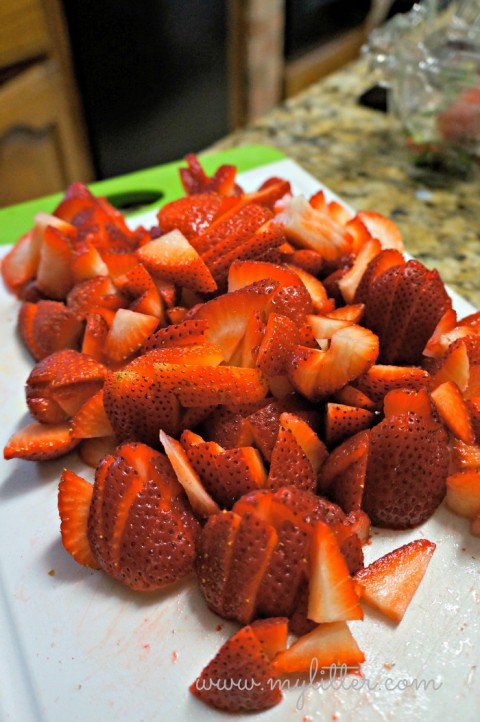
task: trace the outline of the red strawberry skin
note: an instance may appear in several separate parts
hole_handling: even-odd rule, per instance
[[[444,498],[449,465],[448,436],[441,425],[424,419],[415,413],[409,412],[386,418],[370,431],[370,444],[362,507],[370,518],[373,525],[394,529],[404,529],[417,526],[429,518]]]

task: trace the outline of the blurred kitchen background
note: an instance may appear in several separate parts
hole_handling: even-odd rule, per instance
[[[397,12],[407,12],[414,3],[406,0],[163,0],[0,0],[0,207],[63,189],[73,180],[88,181],[110,177],[181,158],[188,152],[197,152],[258,117],[282,101],[357,57],[370,29]]]

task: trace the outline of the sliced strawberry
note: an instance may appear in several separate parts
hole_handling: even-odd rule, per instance
[[[480,513],[480,469],[462,471],[452,474],[447,478],[446,487],[446,504],[451,510],[460,516],[471,519]]]
[[[312,275],[318,278],[323,265],[323,258],[319,252],[309,249],[295,249],[291,246],[291,251],[288,255],[288,262],[293,265],[295,269],[300,268]]]
[[[189,688],[192,694],[209,706],[227,712],[258,712],[273,707],[281,701],[282,694],[278,686],[271,683],[276,677],[269,659],[265,653],[254,629],[250,626],[245,626],[224,643],[217,654],[203,670],[200,675]]]
[[[320,440],[310,424],[303,418],[291,412],[285,411],[280,415],[280,426],[289,430],[293,433],[295,439],[310,463],[315,475],[317,475],[328,454],[325,444]]]
[[[116,311],[111,327],[110,327],[105,340],[105,355],[113,362],[125,361],[141,348],[142,345],[153,332],[156,328],[158,324],[158,317],[121,308]]]
[[[195,249],[180,231],[174,230],[137,249],[137,256],[149,271],[161,275],[164,279],[197,291],[207,293],[217,290],[217,285],[205,263]]]
[[[138,264],[138,260],[135,254],[132,252],[117,249],[107,250],[102,249],[101,258],[107,267],[110,278],[115,279],[126,274]],[[149,242],[151,239],[150,233],[145,237],[145,242]]]
[[[334,260],[349,252],[351,247],[351,237],[341,225],[330,217],[329,213],[314,208],[303,196],[294,196],[286,203],[281,212],[275,218],[274,222],[280,224],[287,235],[297,246],[314,250],[321,254],[326,260]]]
[[[259,641],[263,650],[267,656],[271,659],[279,652],[285,649],[287,645],[288,627],[288,618],[284,617],[272,617],[265,619],[258,619],[251,623],[251,627]]]
[[[165,315],[163,302],[158,290],[151,276],[142,264],[137,264],[124,275],[116,278],[115,283],[116,287],[125,295],[130,299],[129,308],[135,312],[158,317],[159,323],[163,323]]]
[[[4,449],[4,458],[8,460],[14,458],[19,458],[31,461],[44,461],[54,459],[67,454],[76,447],[79,441],[71,436],[69,423],[51,424],[45,424],[33,422],[11,435]]]
[[[329,299],[324,285],[318,278],[302,268],[297,266],[290,262],[287,267],[298,275],[310,295],[314,311],[317,313],[327,313],[334,309],[333,308],[332,299]]]
[[[289,370],[289,378],[296,390],[312,401],[319,400],[338,390],[367,371],[377,358],[378,352],[378,339],[374,334],[358,325],[353,324],[334,333],[331,339],[329,348],[325,351],[310,349],[298,345],[292,355],[291,366]]]
[[[356,295],[356,291],[369,263],[380,253],[381,249],[380,241],[375,238],[370,238],[359,250],[352,266],[338,281],[338,286],[346,303],[352,303]]]
[[[467,405],[459,388],[453,381],[446,381],[434,389],[431,393],[431,397],[440,416],[447,428],[458,438],[466,444],[474,444],[475,440],[475,436]]]
[[[306,454],[290,429],[281,424],[279,429],[277,438],[271,454],[269,475],[267,484],[270,489],[279,489],[287,484],[299,489],[315,492],[317,487],[317,476]]]
[[[351,385],[348,384],[333,395],[333,401],[340,404],[344,404],[348,406],[353,406],[370,410],[375,410],[375,404],[370,397],[358,389]]]
[[[187,495],[193,510],[200,517],[207,517],[220,511],[217,504],[214,500],[208,493],[202,483],[200,478],[191,464],[185,451],[179,441],[169,436],[160,429],[160,441],[180,483],[184,489]]]
[[[308,618],[318,623],[344,621],[363,618],[363,612],[359,604],[354,582],[349,572],[347,565],[338,545],[334,532],[323,522],[316,522],[313,531],[310,552],[310,566],[309,587]]]
[[[58,510],[61,521],[60,528],[63,546],[73,557],[77,563],[96,569],[100,568],[88,541],[88,517],[93,494],[93,485],[73,472],[66,469],[62,473],[58,489]]]
[[[239,192],[239,188],[235,183],[236,170],[235,166],[225,164],[218,167],[212,177],[207,176],[198,158],[195,154],[191,153],[185,156],[185,160],[187,164],[187,168],[181,167],[179,171],[181,182],[186,193],[190,195],[195,193],[208,192],[215,192],[221,195],[228,196]]]
[[[260,347],[264,339],[266,330],[266,324],[263,320],[263,314],[257,311],[248,320],[246,326],[241,348],[237,348],[235,358],[239,360],[239,364],[243,367],[248,368],[255,368],[257,364],[258,355]],[[282,321],[285,318],[284,325],[288,326],[289,319],[282,317]],[[275,328],[271,328],[272,336],[275,336]],[[265,359],[268,367],[268,355]],[[273,345],[275,345],[275,341],[272,337]]]
[[[72,273],[74,284],[79,283],[85,280],[99,276],[109,276],[109,269],[102,257],[99,250],[96,245],[97,235],[93,233],[76,242],[72,250]]]
[[[441,502],[445,494],[445,486],[449,463],[449,455],[446,432],[440,424],[433,424],[431,420],[426,420],[415,413],[410,412],[390,417],[374,427],[370,432],[370,446],[362,507],[376,526],[400,529],[413,527],[427,520]]]
[[[74,283],[72,268],[72,251],[70,238],[57,228],[48,225],[44,230],[36,279],[36,286],[45,298],[56,300],[64,300]]]
[[[103,363],[107,361],[104,351],[106,340],[110,326],[105,319],[104,314],[98,313],[91,313],[87,315],[84,334],[82,342],[82,353],[90,356],[98,361]]]
[[[350,437],[334,449],[330,454],[322,468],[319,479],[319,488],[323,491],[327,491],[331,497],[347,514],[360,509],[363,495],[370,443],[370,431],[364,430]]]
[[[330,446],[334,446],[347,438],[364,429],[370,428],[373,424],[375,417],[374,412],[363,408],[330,402],[326,404],[325,431],[325,437],[326,443]]]
[[[365,373],[358,377],[355,383],[359,390],[365,394],[380,408],[383,404],[383,399],[388,392],[394,389],[404,388],[416,390],[427,387],[430,377],[428,372],[420,368],[407,366],[407,367],[393,365],[373,364]]]
[[[466,400],[467,408],[468,408],[475,436],[476,443],[480,445],[480,395]]]
[[[223,200],[218,194],[211,193],[199,193],[185,196],[164,205],[157,214],[160,228],[164,234],[177,228],[188,240],[206,230],[217,215],[221,212]]]
[[[355,576],[360,588],[362,598],[372,606],[398,623],[403,617],[419,585],[425,574],[436,546],[435,544],[426,539],[418,539],[392,551],[358,572]]]
[[[428,392],[423,388],[417,390],[413,389],[405,389],[394,389],[388,392],[384,398],[384,413],[385,417],[393,416],[401,413],[414,412],[425,419],[432,419],[432,408]]]
[[[292,350],[298,342],[298,331],[296,326],[291,319],[283,315],[271,313],[268,318],[263,338],[259,346],[256,363],[259,368],[268,376],[272,376],[285,374],[288,367]]]
[[[40,254],[41,237],[40,239],[33,228],[21,236],[15,244],[2,259],[1,264],[1,272],[4,283],[8,290],[19,298],[23,296],[23,291],[27,284],[36,277]]]
[[[293,644],[274,658],[272,664],[277,674],[313,672],[314,676],[319,670],[321,675],[323,668],[329,675],[333,666],[357,667],[365,660],[365,656],[358,646],[352,635],[346,622],[340,621],[318,625],[310,632],[302,636]]]
[[[36,304],[24,303],[20,310],[18,322],[18,329],[21,337],[31,354],[36,360],[40,360],[53,352],[67,348],[78,348],[83,329],[82,324],[70,310],[61,302],[46,300],[41,300]]]
[[[103,387],[84,403],[72,419],[71,433],[74,438],[88,438],[114,436],[114,432],[104,408],[103,399]]]
[[[459,439],[454,439],[451,445],[451,458],[453,469],[462,471],[465,470],[480,469],[480,445],[476,444],[470,445],[463,442]]]
[[[200,344],[205,341],[205,332],[207,328],[207,322],[203,319],[188,319],[176,324],[171,324],[154,332],[152,335],[147,338],[141,348],[141,353],[146,353],[155,348],[163,348],[182,345]]]
[[[456,311],[452,308],[448,308],[438,322],[434,330],[423,351],[423,354],[428,357],[438,358],[442,356],[446,350],[447,345],[444,336],[454,329],[457,323],[457,316]]]
[[[394,249],[403,253],[404,246],[401,232],[397,224],[391,219],[386,217],[379,213],[371,211],[359,211],[356,216],[366,227],[372,237],[380,241],[382,249]]]
[[[195,555],[195,543],[199,526],[177,481],[171,466],[166,457],[143,444],[136,443],[120,446],[113,456],[106,456],[97,468],[88,523],[88,538],[93,552],[104,571],[132,589],[147,591],[162,588],[184,577],[192,571]]]
[[[430,388],[433,389],[438,386],[447,381],[454,382],[464,394],[469,384],[471,366],[466,343],[460,341],[459,343],[455,342],[443,358],[433,365],[431,372],[432,376],[430,383]]]
[[[258,403],[245,405],[221,406],[214,409],[202,426],[202,432],[205,438],[216,442],[224,448],[233,448],[252,445],[253,441],[253,434],[247,417],[259,407],[265,406],[265,400]]]
[[[192,245],[202,256],[215,247],[221,248],[221,244],[225,241],[229,244],[235,239],[239,245],[251,238],[260,227],[272,218],[272,213],[267,209],[258,205],[251,204],[245,205],[241,203],[232,205],[228,210],[214,220],[209,228],[191,240]]]
[[[276,203],[291,194],[291,187],[289,181],[276,177],[271,177],[261,184],[258,190],[250,193],[244,193],[242,196],[242,202],[253,203],[261,205],[274,210]]]
[[[67,305],[75,314],[80,319],[84,319],[98,307],[110,309],[114,311],[123,306],[127,306],[127,301],[125,297],[119,293],[108,276],[96,276],[77,283],[67,296]]]

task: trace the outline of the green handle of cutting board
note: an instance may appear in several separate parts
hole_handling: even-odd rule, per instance
[[[185,162],[181,160],[90,184],[89,188],[97,195],[104,196],[123,211],[127,217],[156,208],[184,194],[178,171],[181,166],[185,166]],[[63,196],[62,192],[11,206],[0,210],[0,244],[13,243],[33,225],[33,216],[39,212],[52,212]],[[220,164],[233,164],[241,172],[285,158],[284,154],[272,147],[256,145],[247,145],[211,153],[201,154],[202,164],[206,172],[212,174]],[[128,206],[136,205],[136,210],[128,212]],[[138,207],[139,202],[143,205]]]

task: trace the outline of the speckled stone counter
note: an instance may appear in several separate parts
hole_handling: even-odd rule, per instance
[[[257,143],[274,146],[285,153],[356,208],[375,210],[395,219],[402,231],[407,250],[430,267],[436,267],[446,283],[480,309],[480,167],[474,170],[468,179],[454,177],[415,167],[408,158],[402,137],[393,118],[387,114],[360,106],[356,98],[373,83],[361,59],[310,87],[246,128],[223,139],[210,148],[218,150],[244,144]]]

